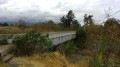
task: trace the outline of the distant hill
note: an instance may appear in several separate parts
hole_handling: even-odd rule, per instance
[[[0,23],[8,23],[9,25],[12,24],[18,23],[15,21],[0,21]],[[31,26],[33,23],[34,22],[26,22],[27,25]]]

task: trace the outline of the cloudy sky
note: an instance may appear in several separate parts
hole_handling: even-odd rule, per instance
[[[99,23],[102,22],[105,17],[105,9],[108,10],[108,8],[111,8],[110,14],[114,14],[116,12],[120,10],[120,0],[0,0],[0,21],[15,21],[19,19],[23,19],[27,21],[35,22],[40,21],[50,20],[50,19],[55,21],[58,22],[60,21],[60,17],[66,14],[69,10],[73,10],[74,14],[75,12],[76,19],[80,21],[80,23],[83,23],[83,18],[84,14],[90,14],[95,16],[93,17],[95,21]],[[113,17],[120,19],[120,13],[118,13],[112,16]]]

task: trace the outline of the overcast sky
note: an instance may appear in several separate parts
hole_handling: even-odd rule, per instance
[[[38,21],[43,21],[50,20],[50,19],[58,22],[60,21],[60,17],[66,14],[69,10],[73,10],[74,14],[75,12],[76,19],[80,21],[80,23],[83,23],[83,18],[84,14],[90,14],[94,16],[93,19],[99,23],[102,22],[105,17],[105,10],[103,9],[108,9],[109,7],[113,10],[110,11],[110,14],[112,14],[120,10],[120,0],[0,0],[0,21],[15,21],[13,20],[23,19],[27,21],[37,22]],[[120,13],[118,13],[111,17],[114,17],[120,19]]]

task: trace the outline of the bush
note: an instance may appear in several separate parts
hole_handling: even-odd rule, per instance
[[[52,41],[47,37],[41,36],[40,39],[39,43],[36,45],[36,50],[39,51],[37,50],[41,51],[36,53],[38,53],[42,52],[42,53],[46,51],[49,51],[50,48],[52,48]]]
[[[77,49],[76,45],[72,42],[68,41],[70,42],[63,43],[65,44],[60,45],[59,50],[62,54],[68,55],[76,51]]]
[[[47,49],[51,47],[52,45],[52,44],[51,40],[47,37],[41,35],[40,33],[36,32],[31,32],[24,35],[22,35],[16,36],[13,40],[13,44],[15,45],[15,49],[14,52],[15,50],[15,55],[18,55],[16,56],[21,55],[32,55],[36,49],[37,52],[42,52]]]
[[[94,54],[91,58],[90,61],[90,67],[113,67],[111,61],[110,54],[106,55],[108,54],[104,54],[105,51],[104,50],[103,51],[104,47],[103,45],[102,48],[98,49],[99,50],[95,53]],[[108,52],[107,50],[106,52]]]
[[[8,44],[8,43],[6,39],[2,39],[1,41],[0,39],[0,45],[4,45]]]
[[[90,59],[90,67],[102,67],[103,61],[102,63],[103,57],[102,51],[98,51],[98,52],[95,56]]]
[[[79,29],[76,33],[76,37],[75,41],[77,42],[75,42],[78,48],[79,47],[81,49],[85,48],[85,43],[87,38],[87,34],[85,30],[84,32],[84,29],[80,28],[82,29]]]

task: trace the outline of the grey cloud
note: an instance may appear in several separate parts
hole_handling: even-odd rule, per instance
[[[60,20],[60,17],[65,14],[70,10],[73,10],[75,14],[76,18],[76,19],[80,21],[80,23],[83,23],[83,18],[84,14],[91,14],[95,16],[93,17],[96,21],[100,23],[101,22],[103,21],[98,21],[103,19],[105,18],[105,14],[104,9],[110,7],[112,7],[114,10],[113,9],[111,13],[113,13],[119,10],[120,6],[119,5],[120,1],[119,0],[111,1],[113,0],[106,1],[108,0],[99,0],[94,2],[93,0],[93,3],[87,0],[84,2],[86,3],[77,4],[71,3],[66,0],[65,1],[61,0],[57,0],[57,1],[56,4],[57,2],[56,6],[50,8],[50,10],[43,10],[40,6],[35,3],[32,3],[30,7],[28,9],[27,7],[23,8],[11,5],[12,7],[9,6],[1,7],[0,8],[1,11],[0,12],[1,13],[3,14],[0,14],[0,18],[1,20],[5,19],[8,20],[12,19],[11,20],[21,19],[19,18],[29,21],[44,21],[52,19],[53,20],[57,22],[61,21]],[[118,17],[116,18],[120,19],[120,16],[119,15],[116,15],[112,17]],[[8,8],[9,7],[11,8]]]
[[[8,2],[8,0],[0,0],[0,5],[4,4]]]

